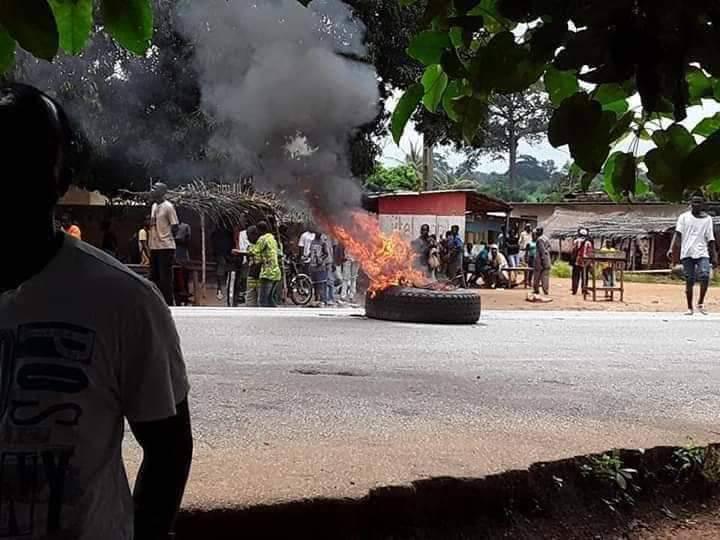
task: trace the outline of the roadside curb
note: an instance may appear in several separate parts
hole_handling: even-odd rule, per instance
[[[588,538],[588,534],[617,529],[642,510],[673,502],[707,500],[717,493],[720,482],[720,443],[705,448],[705,465],[686,467],[677,460],[684,450],[677,447],[658,447],[647,450],[622,450],[533,465],[525,470],[514,470],[481,478],[436,478],[419,480],[405,486],[392,486],[374,489],[361,499],[316,499],[256,507],[184,512],[177,521],[178,539],[210,538],[217,540],[244,538],[257,539],[291,538],[334,539],[368,539],[545,538],[545,532],[565,539]],[[615,479],[615,469],[604,470],[603,460],[622,464],[622,470],[632,470],[627,480]]]

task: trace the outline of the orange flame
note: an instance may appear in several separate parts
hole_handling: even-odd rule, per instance
[[[409,241],[397,230],[388,235],[381,230],[377,219],[360,211],[352,211],[344,225],[335,224],[327,219],[318,219],[325,225],[330,235],[339,241],[353,258],[357,260],[370,281],[369,293],[373,294],[395,285],[408,285],[421,286],[426,284],[429,280],[423,273],[415,268],[416,256]]]

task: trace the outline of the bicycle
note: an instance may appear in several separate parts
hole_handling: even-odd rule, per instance
[[[305,265],[305,263],[300,263],[295,259],[287,258],[286,261],[287,274],[289,278],[288,283],[289,295],[292,302],[298,306],[306,306],[316,299],[315,290],[315,286],[322,283],[326,285],[326,281],[320,282],[316,282],[312,280],[311,276],[304,272],[300,267]],[[335,296],[339,297],[341,287],[335,285]],[[334,273],[331,272],[329,278],[334,278]]]

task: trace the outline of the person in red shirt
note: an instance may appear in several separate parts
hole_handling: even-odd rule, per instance
[[[578,232],[578,237],[574,240],[571,258],[571,263],[573,268],[572,279],[572,294],[576,295],[581,286],[584,293],[588,282],[588,271],[585,265],[586,259],[592,256],[593,250],[593,242],[587,229],[581,228]]]

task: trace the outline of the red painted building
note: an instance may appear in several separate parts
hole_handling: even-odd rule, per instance
[[[381,227],[384,231],[400,230],[412,239],[419,236],[421,225],[429,224],[432,233],[436,234],[439,238],[454,225],[458,226],[464,239],[473,243],[495,239],[494,235],[506,221],[512,209],[509,204],[471,189],[420,192],[398,192],[370,195],[371,209],[378,214]]]

